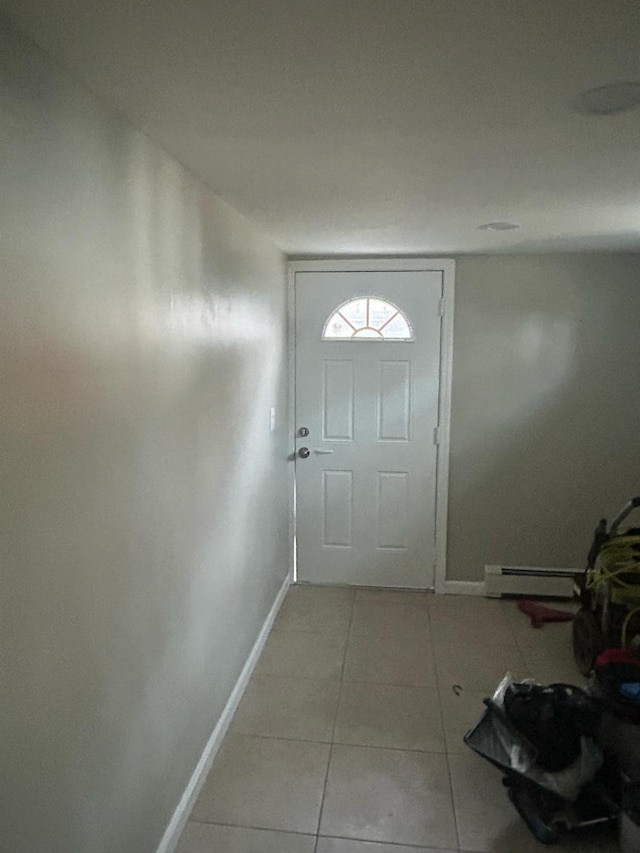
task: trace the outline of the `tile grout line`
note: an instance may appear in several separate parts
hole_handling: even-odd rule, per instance
[[[317,845],[321,836],[294,830],[276,829],[270,827],[258,826],[247,824],[236,824],[232,823],[190,818],[189,822],[214,827],[222,827],[232,829],[246,829],[261,832],[269,832],[306,838],[314,838]],[[357,838],[335,835],[321,837],[360,843],[373,844],[378,844],[383,843],[387,846],[394,847],[406,847],[431,853],[442,848],[434,848],[423,845],[418,845],[411,843],[396,844],[395,842],[376,842],[363,838]],[[460,847],[461,853],[475,853],[475,851],[462,851]]]
[[[320,809],[319,811],[316,832],[316,846],[317,848],[324,808],[330,770],[334,744],[332,742],[329,746],[329,750],[326,774],[323,786]]]
[[[454,826],[456,837],[456,847],[459,851],[459,837],[455,807],[452,790],[451,775],[447,752],[442,711],[442,704],[440,698],[440,685],[435,658],[435,650],[433,646],[433,639],[429,609],[427,607],[428,637],[428,646],[434,652],[433,671],[435,678],[435,688],[427,688],[415,685],[384,685],[391,686],[413,687],[420,689],[433,689],[438,701],[438,710],[444,748],[443,752],[410,749],[402,749],[391,747],[376,747],[359,744],[346,745],[364,749],[386,749],[399,752],[419,752],[423,754],[444,755],[449,779],[449,795],[451,810],[454,820]],[[331,746],[329,766],[333,750],[335,734],[335,727],[337,720],[337,711],[336,713]],[[375,684],[375,682],[345,682],[343,676],[341,680],[340,699],[342,698],[342,684],[355,683]],[[347,643],[347,649],[351,636],[351,625],[353,621],[353,611],[355,607],[356,599],[354,599],[351,622],[349,628]],[[319,825],[320,829],[326,792],[326,780],[325,783]],[[412,845],[407,846],[429,850],[423,845]],[[319,828],[316,844],[316,850],[320,839]],[[423,638],[415,637],[416,642]],[[328,780],[329,767],[326,775]],[[349,841],[358,839],[345,839]],[[345,652],[345,663],[346,661],[346,650]]]
[[[348,627],[347,625],[346,639],[339,681],[340,685],[338,693],[338,699],[334,712],[331,730],[331,744],[335,743],[335,734],[338,716],[342,699],[342,693],[344,681],[344,673],[346,665],[347,654],[349,646],[356,600],[356,592],[354,590]],[[324,790],[321,811],[324,805]],[[328,768],[327,770],[327,779],[325,779],[325,789],[328,776]]]
[[[511,630],[514,641],[514,645],[519,655],[521,661],[522,667],[523,678],[529,678],[533,677],[534,666],[531,665],[529,656],[527,652],[540,648],[537,643],[533,646],[523,646],[520,641],[519,636],[519,632],[515,629],[515,624],[511,617],[505,616]],[[530,630],[536,630],[532,628]]]
[[[222,823],[204,820],[193,820],[197,822],[212,825],[225,826],[265,831],[282,832],[311,838],[315,836],[314,851],[318,844],[319,830],[331,758],[332,744],[323,741],[303,740],[295,738],[274,738],[262,735],[243,735],[239,734],[238,737],[251,737],[266,740],[279,740],[288,742],[309,743],[316,743],[323,746],[329,745],[327,767],[323,787],[321,802],[317,825],[316,832],[304,833],[289,830],[275,829],[273,827],[255,826],[244,824]],[[355,598],[354,593],[349,618],[349,626],[342,658],[342,662],[340,680],[342,677],[348,640],[348,632],[350,628]],[[323,681],[341,684],[337,679],[321,679],[307,676],[306,679],[310,681]],[[270,674],[262,677],[285,678],[305,678],[305,676],[282,676]],[[334,710],[332,726],[332,739],[336,721],[338,706],[338,701]],[[290,633],[310,633],[323,635],[325,632],[295,632]],[[289,632],[285,628],[285,633]]]
[[[309,744],[345,746],[352,747],[359,749],[383,750],[404,753],[418,753],[428,755],[444,755],[448,750],[423,749],[418,747],[410,747],[382,746],[352,742],[336,741],[287,737],[271,735],[263,735],[250,733],[236,732],[233,737],[240,738],[251,738],[265,740]]]
[[[255,676],[256,679],[272,679],[295,680],[332,683],[336,684],[340,683],[340,679],[336,677],[310,676],[291,674],[260,674]]]
[[[454,793],[453,778],[451,770],[451,757],[461,753],[455,753],[449,750],[445,732],[446,758],[450,781],[450,794],[455,824],[456,833],[458,841],[458,850],[462,852],[458,812],[456,806]],[[523,649],[518,641],[518,636],[512,622],[505,615],[503,618],[510,636],[509,641],[509,646],[516,651],[521,663],[528,672],[529,666],[524,653]],[[440,698],[440,704],[441,716],[444,711],[441,700],[444,693],[444,687],[441,683],[438,668],[436,663],[436,676]],[[504,647],[504,642],[502,643],[495,643],[496,646]],[[492,692],[490,691],[476,691],[479,692]]]
[[[426,853],[441,853],[443,848],[437,848],[405,842],[399,844],[387,841],[383,842],[369,840],[365,838],[359,838],[335,835],[329,836],[318,836],[318,842],[320,837],[342,841],[353,842],[357,844],[362,844],[379,846],[382,845],[386,847],[408,849],[419,851]],[[456,847],[456,849],[446,848],[453,853],[481,853],[481,851],[464,851]]]
[[[346,635],[346,640],[341,669],[340,678],[341,684],[344,680],[344,674],[346,663],[347,653],[351,637],[351,633],[356,601],[356,593],[354,590],[354,593],[351,605],[351,610]],[[335,727],[335,718],[334,720],[334,729]],[[337,709],[336,711],[336,718],[337,716]]]
[[[315,833],[286,829],[275,829],[272,827],[259,826],[243,823],[232,823],[208,820],[201,818],[190,818],[189,823],[196,823],[208,826],[215,826],[233,829],[245,829],[262,832],[270,832],[288,835],[299,836],[305,838],[313,838]]]
[[[400,843],[386,841],[382,842],[378,841],[372,841],[369,839],[356,837],[335,835],[329,836],[318,836],[318,842],[320,837],[337,840],[377,846],[382,845],[386,847],[408,849],[414,849],[418,851],[424,851],[424,853],[439,853],[444,849],[439,847],[438,848],[406,842]],[[456,846],[456,849],[446,848],[453,853],[482,853],[479,851],[464,851]]]
[[[329,753],[318,818],[315,849],[316,851],[319,843],[319,835],[324,809],[330,769],[333,751],[335,733],[342,694],[342,687],[347,654],[350,638],[356,599],[355,589],[351,604],[351,609],[347,631],[347,637],[344,650],[340,678],[340,688],[338,692],[338,700],[335,707],[333,718],[331,734],[331,742],[329,746]]]
[[[445,758],[449,782],[449,798],[453,817],[457,848],[460,849],[460,833],[458,825],[458,817],[453,789],[453,782],[449,752],[447,748],[447,739],[445,730],[443,709],[442,704],[442,694],[443,692],[437,662],[437,653],[434,653],[434,665],[439,712],[445,750]],[[431,642],[433,645],[433,637],[431,619],[431,612],[429,611],[428,619],[431,636]]]

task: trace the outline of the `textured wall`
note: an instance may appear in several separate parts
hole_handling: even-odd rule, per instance
[[[640,494],[640,382],[636,371],[640,358],[640,255],[584,255],[463,257],[457,262],[453,376],[448,579],[481,580],[485,563],[552,566],[584,566],[593,527],[602,515],[611,515],[633,494]]]
[[[0,850],[4,853],[144,853],[154,850],[287,572],[287,520],[285,291],[282,255],[154,145],[104,109],[85,90],[4,24],[0,29],[0,224],[1,288],[0,339],[2,523],[1,617],[3,673],[0,704]],[[276,408],[276,430],[270,433],[270,407]]]

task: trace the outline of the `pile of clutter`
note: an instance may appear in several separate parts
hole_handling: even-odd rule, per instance
[[[479,722],[464,738],[468,746],[503,771],[509,797],[535,837],[544,844],[556,843],[567,831],[584,831],[601,824],[619,822],[621,852],[640,852],[640,635],[626,648],[607,649],[598,656],[587,690],[567,684],[542,685],[532,680],[515,681],[510,674],[505,677],[491,698],[485,700],[485,710]]]
[[[568,830],[583,829],[616,821],[620,824],[620,853],[640,853],[640,527],[621,528],[622,523],[640,506],[640,495],[629,499],[610,524],[603,517],[595,529],[585,572],[574,581],[581,608],[575,615],[551,609],[535,601],[518,602],[519,609],[530,617],[534,630],[547,621],[572,621],[573,652],[578,670],[591,679],[586,691],[567,684],[541,685],[533,681],[516,682],[507,675],[492,698],[485,700],[486,709],[479,723],[465,737],[466,744],[503,771],[509,797],[537,839],[550,845]]]

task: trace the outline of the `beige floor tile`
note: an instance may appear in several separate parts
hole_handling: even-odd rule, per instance
[[[509,618],[514,620],[514,634],[531,677],[545,684],[560,681],[584,686],[585,681],[576,668],[574,663],[571,636],[571,623],[549,623],[536,630],[531,627],[526,617],[515,608],[515,614],[512,610]],[[567,608],[562,602],[559,609],[571,609],[571,602]],[[516,621],[520,617],[521,621]]]
[[[285,600],[306,601],[320,602],[328,600],[352,603],[355,599],[356,591],[353,586],[343,586],[321,585],[300,583],[292,585],[289,589]]]
[[[544,647],[540,648],[526,648],[521,651],[531,677],[543,684],[548,684],[558,682],[573,684],[584,687],[586,680],[577,670],[571,652],[565,648],[551,649]]]
[[[193,819],[209,822],[304,833],[316,833],[330,749],[329,745],[296,741],[268,739],[246,736],[227,736],[193,809]]]
[[[433,649],[428,642],[420,638],[407,638],[385,635],[364,633],[350,635],[348,644],[343,677],[345,681],[380,683],[413,686],[436,687],[436,678]]]
[[[347,640],[346,635],[317,634],[293,631],[274,631],[270,635],[255,670],[256,675],[294,676],[340,680]]]
[[[448,848],[457,847],[457,841],[446,756],[433,753],[412,752],[333,745],[320,828],[322,835],[371,841]]]
[[[393,589],[367,588],[357,588],[355,594],[355,601],[361,603],[375,603],[389,605],[393,606],[398,605],[411,606],[423,609],[427,609],[429,599],[433,597],[430,593],[419,591],[412,591]]]
[[[463,690],[486,691],[490,696],[506,673],[510,672],[517,678],[528,677],[528,669],[521,653],[514,643],[508,646],[498,645],[492,646],[484,644],[454,644],[438,643],[434,642],[439,686],[445,693],[455,685],[459,685]]]
[[[463,740],[464,736],[480,719],[485,709],[483,699],[487,696],[487,692],[463,690],[458,696],[451,690],[440,691],[442,713],[447,751],[454,753],[465,753],[469,751]]]
[[[439,849],[391,844],[357,841],[344,839],[320,837],[317,844],[316,853],[457,853],[453,850],[448,851]]]
[[[308,595],[294,595],[288,596],[283,603],[274,624],[275,630],[282,631],[286,630],[333,634],[340,633],[346,634],[349,628],[353,604],[351,600],[339,595],[319,595],[314,589],[313,593]]]
[[[470,644],[474,646],[485,645],[501,645],[508,646],[516,643],[512,626],[499,601],[476,596],[436,596],[429,606],[429,615],[433,640],[445,645]]]
[[[435,595],[428,598],[428,606],[430,615],[433,619],[448,618],[454,615],[458,615],[462,618],[470,618],[474,616],[496,620],[505,621],[507,616],[500,600],[496,599],[489,599],[482,596],[452,595]]]
[[[311,679],[294,677],[254,676],[249,683],[232,723],[232,733],[305,740],[330,742],[340,689],[340,682],[323,679]]]
[[[366,746],[437,752],[444,752],[445,746],[438,692],[433,689],[376,684],[343,683],[340,695],[340,700],[333,740],[338,743]]]
[[[316,839],[314,835],[304,835],[266,830],[259,830],[241,827],[224,826],[194,822],[189,822],[174,853],[314,853]]]
[[[462,613],[449,613],[445,612],[430,615],[430,622],[433,641],[445,645],[451,644],[484,645],[499,645],[510,646],[515,644],[515,635],[511,625],[503,617],[494,618],[494,613],[489,613],[486,617],[482,617],[476,612],[470,615]]]
[[[449,759],[457,825],[461,850],[497,853],[532,853],[536,848],[537,843],[508,799],[507,791],[502,784],[500,771],[468,750],[468,754],[450,755]]]
[[[380,603],[376,601],[360,601],[356,600],[351,621],[351,634],[376,634],[403,637],[415,637],[428,642],[430,638],[430,626],[427,608],[404,603]]]
[[[574,664],[573,648],[570,633],[570,629],[565,626],[564,629],[554,631],[547,628],[540,629],[536,634],[535,638],[517,638],[517,643],[524,655],[531,651],[549,654],[553,656],[560,662],[565,663]]]

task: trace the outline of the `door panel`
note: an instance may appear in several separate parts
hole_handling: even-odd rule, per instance
[[[352,547],[353,486],[353,475],[351,471],[325,470],[322,472],[323,484],[323,499],[324,531],[323,542],[325,546],[347,548]]]
[[[333,441],[353,441],[354,406],[354,377],[353,362],[349,360],[339,361],[332,361],[328,360],[323,362],[323,370],[324,374],[322,403],[323,411],[323,439]]]
[[[377,497],[377,516],[378,548],[393,549],[406,549],[408,544],[407,520],[408,472],[399,472],[378,472]]]
[[[378,397],[378,441],[401,441],[405,442],[409,440],[410,409],[411,399],[411,363],[407,361],[379,361],[380,379]]]
[[[309,447],[309,456],[296,459],[297,575],[302,581],[416,588],[432,587],[435,558],[435,508],[437,448],[433,442],[433,431],[438,423],[441,319],[439,310],[444,277],[441,271],[373,272],[297,272],[295,282],[296,318],[296,428],[308,427],[308,436],[297,438],[297,447]],[[412,340],[382,340],[374,327],[388,321],[391,328],[407,330],[402,316],[393,317],[396,306],[409,321]],[[362,303],[334,320],[335,311],[351,299],[370,296],[392,302],[390,310],[378,302]],[[329,317],[339,337],[323,341],[322,333]],[[352,339],[350,322],[372,324]]]

